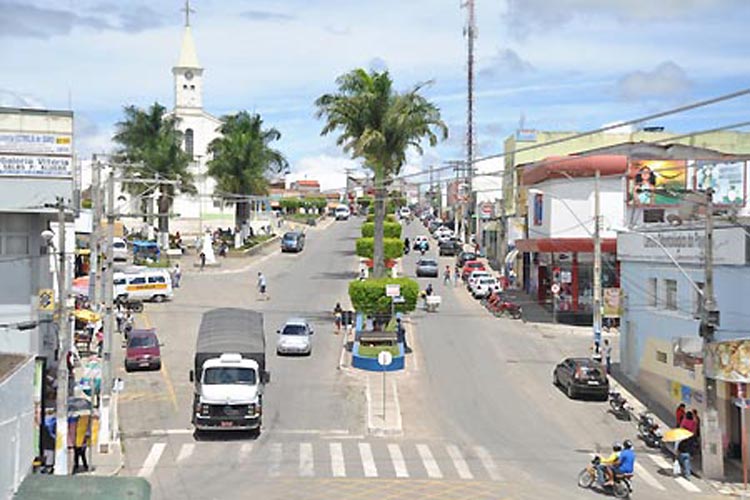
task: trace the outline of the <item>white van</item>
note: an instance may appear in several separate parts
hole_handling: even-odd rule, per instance
[[[173,297],[173,291],[171,277],[168,271],[164,269],[146,269],[135,273],[114,273],[113,281],[114,287],[114,297],[120,297],[139,300],[160,302]]]
[[[349,208],[345,205],[340,205],[336,207],[335,212],[335,217],[337,221],[340,220],[348,220],[349,216],[350,216],[350,212]]]
[[[122,261],[127,261],[128,257],[128,249],[126,241],[124,239],[115,237],[113,240],[113,259],[115,262]]]

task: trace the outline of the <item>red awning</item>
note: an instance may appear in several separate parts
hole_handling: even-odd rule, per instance
[[[594,253],[594,242],[592,238],[541,238],[539,239],[530,239],[516,240],[515,245],[519,251],[525,252],[560,253],[567,252]],[[602,238],[601,242],[602,251],[609,253],[616,253],[617,242],[616,238]]]
[[[522,174],[522,185],[529,186],[553,178],[584,177],[593,177],[598,169],[601,176],[623,175],[627,172],[628,157],[621,155],[593,155],[591,156],[575,156],[549,157],[537,162],[525,165]]]

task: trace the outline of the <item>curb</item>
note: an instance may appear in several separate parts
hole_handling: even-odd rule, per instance
[[[259,244],[247,249],[242,251],[244,256],[250,256],[254,255],[259,252],[267,246],[278,241],[281,237],[275,233],[271,238]]]

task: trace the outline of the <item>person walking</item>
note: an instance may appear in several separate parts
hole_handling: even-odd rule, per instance
[[[681,427],[689,431],[695,435],[696,433],[696,421],[692,411],[687,411],[684,418],[682,420],[680,426]]]
[[[685,403],[680,403],[677,408],[675,412],[675,420],[676,422],[675,427],[681,427],[682,421],[685,417],[686,413]]]
[[[449,265],[446,265],[445,267],[443,281],[444,285],[450,285],[451,283],[451,270]]]
[[[259,293],[259,300],[268,300],[267,289],[267,284],[266,279],[262,272],[258,272],[257,289]]]
[[[604,339],[604,351],[606,371],[607,375],[611,375],[611,363],[612,347],[610,344],[608,339]]]
[[[86,457],[86,452],[89,441],[90,434],[89,429],[89,415],[81,415],[76,422],[74,441],[74,461],[73,474],[83,471],[89,471],[89,466]]]
[[[696,439],[695,448],[699,448],[700,439],[701,433],[701,424],[697,409],[693,408],[691,410],[693,414],[693,418],[695,422],[695,437]]]
[[[402,320],[399,316],[396,321],[396,326],[397,342],[403,343],[405,354],[408,350],[408,346],[405,334],[405,329],[402,322]]]
[[[678,459],[683,477],[688,480],[690,480],[692,473],[692,456],[694,452],[696,440],[695,435],[679,442],[677,449],[678,455]]]
[[[175,288],[179,288],[182,274],[181,267],[180,269],[179,263],[176,263],[175,266],[173,273],[173,287]]]
[[[335,329],[335,334],[339,334],[341,329],[343,312],[341,305],[337,302],[333,312],[334,313]]]
[[[206,263],[206,256],[205,252],[201,251],[199,256],[200,260],[200,271],[203,271]]]

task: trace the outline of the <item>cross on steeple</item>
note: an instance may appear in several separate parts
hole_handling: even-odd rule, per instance
[[[185,0],[185,6],[182,10],[185,12],[185,26],[188,27],[190,26],[190,14],[191,12],[195,13],[195,10],[190,8],[190,0]]]

